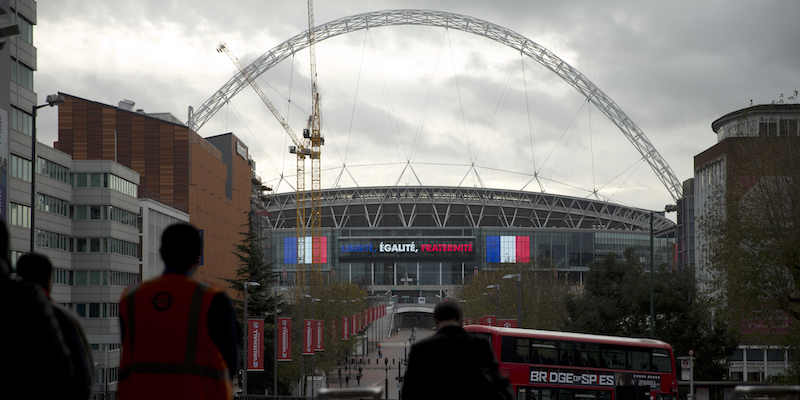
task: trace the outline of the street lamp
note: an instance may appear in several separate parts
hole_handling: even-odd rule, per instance
[[[522,329],[522,283],[521,274],[508,274],[502,277],[504,279],[510,279],[516,277],[517,279],[517,309],[518,327]]]
[[[489,289],[494,288],[496,293],[496,299],[497,303],[495,320],[496,324],[496,326],[499,326],[499,322],[496,321],[498,320],[500,315],[499,314],[500,303],[499,296],[499,291],[500,285],[498,284],[492,284],[494,285],[489,285],[485,288]]]
[[[311,397],[314,397],[314,393],[315,371],[315,354],[311,355],[312,378],[311,393]],[[318,298],[312,298],[311,301],[311,318],[313,321],[315,317],[314,310],[314,303],[322,300]],[[316,327],[313,328],[316,329]]]
[[[654,244],[653,217],[654,211],[650,210],[650,215],[650,338],[654,338],[655,319],[654,306]],[[675,205],[669,204],[665,206],[665,212],[673,212],[678,211],[678,207]]]
[[[274,349],[273,389],[273,391],[277,396],[277,388],[278,350],[278,308],[278,291],[284,291],[288,289],[281,287],[276,285],[274,288]]]
[[[30,234],[30,252],[33,253],[35,249],[35,220],[36,198],[36,170],[37,162],[36,157],[37,129],[36,131],[37,109],[48,106],[52,107],[63,103],[66,101],[63,95],[53,94],[46,97],[47,104],[32,106],[32,128],[31,137],[32,135],[31,164],[32,168],[31,175],[31,193],[30,226],[31,229]]]
[[[301,396],[305,396],[306,390],[306,383],[304,367],[304,358],[303,351],[301,351],[300,358],[300,371],[301,385],[300,392]],[[306,294],[300,294],[300,323],[302,328],[302,332],[305,332],[304,318],[303,307],[304,303],[303,298],[311,298],[311,296]],[[301,349],[304,350],[305,342],[302,338],[304,337],[301,333],[301,340],[302,344]],[[312,306],[313,308],[313,301]]]
[[[242,391],[244,396],[247,396],[247,374],[248,367],[247,363],[248,345],[247,347],[248,337],[247,333],[248,327],[248,300],[247,296],[248,292],[248,286],[260,286],[260,283],[256,282],[243,282],[243,291],[244,309],[243,314],[244,330],[243,363],[245,364],[243,374],[243,380]]]
[[[103,381],[105,386],[104,387],[104,397],[102,398],[107,399],[108,397],[108,382],[107,365],[105,364],[99,363],[95,363],[95,369],[101,366],[103,367]]]

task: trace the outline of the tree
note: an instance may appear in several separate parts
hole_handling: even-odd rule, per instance
[[[461,302],[466,318],[476,319],[484,315],[497,315],[496,289],[486,289],[490,285],[499,284],[500,308],[499,318],[517,319],[517,279],[502,279],[503,276],[511,274],[522,274],[522,319],[520,326],[524,328],[546,329],[557,330],[561,328],[565,317],[563,301],[564,296],[571,288],[564,280],[558,277],[557,271],[544,262],[539,262],[538,267],[534,264],[519,263],[509,264],[498,264],[493,270],[484,270],[454,294]]]
[[[650,278],[638,263],[634,247],[624,251],[624,259],[620,260],[615,253],[608,253],[599,264],[592,264],[586,278],[585,290],[581,293],[569,293],[565,300],[568,318],[566,328],[571,331],[629,337],[650,337]],[[653,337],[671,344],[676,355],[688,355],[688,350],[693,349],[697,358],[695,362],[695,380],[723,380],[726,374],[726,366],[722,362],[736,349],[737,337],[725,321],[712,315],[710,307],[697,296],[693,270],[674,271],[662,264],[654,281],[655,328]]]
[[[235,246],[233,254],[237,257],[238,263],[236,278],[224,279],[233,290],[243,293],[244,282],[257,282],[259,286],[248,286],[248,316],[253,317],[264,317],[274,315],[275,300],[269,289],[276,279],[276,274],[271,267],[271,264],[267,264],[259,244],[261,239],[257,233],[252,214],[248,212],[248,221],[243,226],[246,230],[241,232],[242,238],[241,242]],[[265,372],[248,372],[248,392],[252,394],[264,394],[268,388],[271,393],[275,393],[273,387],[273,363],[265,363]],[[264,333],[264,360],[273,360],[274,348],[274,327],[272,318],[266,318]],[[244,306],[243,295],[232,300],[243,330],[246,334],[243,324]],[[284,379],[279,382],[279,392],[283,393],[290,392],[288,381]],[[242,369],[246,369],[242,361]]]

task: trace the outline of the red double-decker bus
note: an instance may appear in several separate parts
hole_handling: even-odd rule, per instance
[[[673,350],[668,343],[652,339],[619,337],[560,332],[496,327],[479,325],[467,325],[465,329],[489,340],[499,361],[501,375],[509,377],[518,400],[671,400],[676,400],[678,387]]]

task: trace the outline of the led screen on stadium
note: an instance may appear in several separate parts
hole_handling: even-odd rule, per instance
[[[530,236],[486,236],[486,263],[526,263],[530,262]]]
[[[375,261],[380,260],[425,261],[474,261],[477,250],[475,246],[475,239],[462,237],[438,237],[434,238],[416,237],[405,238],[395,237],[388,238],[377,238],[339,239],[337,250],[341,261]]]
[[[311,264],[315,262],[324,263],[328,263],[328,256],[327,237],[323,236],[324,237],[314,237],[312,242],[312,237],[305,237],[304,244],[304,249],[303,260],[299,263],[306,264]],[[298,246],[296,237],[286,237],[284,240],[284,264],[298,264]],[[315,260],[314,257],[314,245],[317,245],[319,249],[319,254]]]

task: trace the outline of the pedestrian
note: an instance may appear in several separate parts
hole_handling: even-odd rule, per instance
[[[401,395],[402,400],[412,400],[443,399],[447,398],[484,400],[491,399],[514,399],[508,379],[500,376],[498,363],[488,342],[465,331],[462,327],[463,314],[458,304],[452,301],[443,301],[436,305],[433,316],[437,331],[433,336],[415,343],[410,349]]]
[[[125,289],[120,302],[122,342],[118,396],[123,399],[233,399],[231,378],[238,372],[237,358],[241,344],[236,316],[231,300],[223,290],[195,278],[202,252],[202,240],[199,230],[183,222],[166,227],[161,238],[160,254],[166,266],[163,275]]]
[[[73,373],[69,350],[65,344],[54,315],[51,303],[39,287],[11,276],[11,270],[9,260],[9,232],[4,221],[0,220],[0,305],[0,319],[4,327],[0,330],[0,341],[3,345],[2,356],[3,372],[0,376],[1,397],[11,399],[47,399],[58,398],[63,390],[73,378]]]
[[[95,368],[91,348],[84,332],[82,324],[77,315],[67,308],[52,301],[50,294],[52,287],[51,278],[53,267],[49,259],[45,255],[34,253],[22,255],[17,262],[17,275],[24,280],[34,284],[41,288],[51,303],[56,320],[65,343],[69,350],[74,377],[63,389],[61,396],[70,399],[89,399],[91,392],[91,387],[94,381],[94,372]]]

